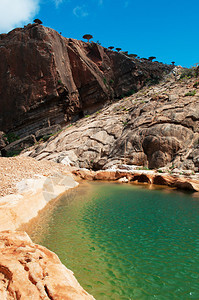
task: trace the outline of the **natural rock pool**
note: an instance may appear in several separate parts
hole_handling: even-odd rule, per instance
[[[95,183],[85,184],[65,194],[61,199],[45,208],[36,219],[25,228],[34,242],[42,244],[56,253],[64,264],[73,271],[80,284],[97,299],[199,299],[199,195],[184,193],[167,189],[150,189],[150,186],[141,186],[110,183]]]

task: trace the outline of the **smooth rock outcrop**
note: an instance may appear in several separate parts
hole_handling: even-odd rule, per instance
[[[60,261],[56,254],[55,254],[44,247],[34,244],[25,232],[8,231],[0,232],[0,299],[3,300],[19,299],[24,300],[45,300],[49,299],[54,300],[95,299],[85,291],[79,284],[75,278],[72,271],[66,268]]]
[[[199,164],[199,96],[185,96],[187,92],[193,89],[195,79],[191,79],[182,81],[176,81],[172,74],[154,87],[144,88],[134,95],[114,103],[106,107],[94,114],[71,124],[71,127],[66,128],[58,135],[47,142],[34,147],[27,154],[39,160],[45,159],[60,162],[68,159],[73,166],[95,170],[108,169],[114,165],[124,164],[144,166],[152,169],[166,167],[168,171],[177,168],[183,172],[188,169],[191,172],[198,172]],[[169,96],[174,94],[177,95],[175,99],[170,100]]]

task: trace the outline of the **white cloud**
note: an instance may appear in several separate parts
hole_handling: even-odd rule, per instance
[[[41,0],[0,0],[0,32],[6,32],[14,28],[14,27],[23,25],[26,22],[32,22],[32,20],[36,14],[39,10],[39,1]]]
[[[76,6],[73,10],[73,14],[77,17],[84,17],[88,16],[88,13],[85,6]]]
[[[58,9],[58,6],[64,1],[62,0],[54,0],[56,6]]]

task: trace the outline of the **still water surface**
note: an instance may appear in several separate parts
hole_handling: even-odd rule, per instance
[[[56,253],[64,264],[71,269],[82,286],[97,299],[161,299],[199,299],[199,196],[192,194],[188,194],[165,189],[154,189],[150,190],[148,186],[140,186],[110,183],[90,183],[79,187],[65,194],[60,200],[43,211],[33,224],[26,228],[34,242],[42,244]]]

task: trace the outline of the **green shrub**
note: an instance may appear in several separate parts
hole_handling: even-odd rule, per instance
[[[146,79],[145,81],[145,85],[146,84],[149,86],[155,85],[159,83],[160,82],[160,78],[158,76],[154,76],[152,75],[151,77]]]
[[[126,126],[128,123],[128,121],[123,121],[123,126]]]
[[[136,94],[136,91],[132,89],[125,93],[125,96],[130,96],[134,94],[135,92]]]
[[[128,97],[136,93],[137,92],[133,89],[130,90],[119,96],[119,99],[123,99],[124,97]]]
[[[198,77],[199,75],[199,66],[195,66],[193,67],[182,70],[184,71],[181,73],[180,79],[187,78],[187,79],[195,77]]]
[[[9,133],[4,136],[7,138],[8,143],[10,143],[15,142],[15,141],[20,139],[21,138],[14,133]]]
[[[17,150],[11,150],[6,153],[6,157],[14,157],[20,154],[23,149],[19,149]]]
[[[196,81],[193,86],[195,88],[197,88],[199,85],[199,81]]]
[[[48,140],[52,135],[53,134],[48,134],[50,135],[44,135],[43,138],[42,138],[44,142]]]
[[[112,80],[111,78],[109,81],[109,84],[113,84],[114,82],[113,78]]]
[[[137,170],[150,170],[148,167],[144,166],[142,167],[141,167]]]
[[[193,96],[197,93],[196,92],[194,89],[193,91],[191,91],[185,94],[185,96]]]

